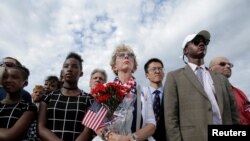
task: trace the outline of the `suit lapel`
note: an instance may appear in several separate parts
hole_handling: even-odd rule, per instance
[[[208,99],[206,92],[205,92],[203,87],[199,81],[197,77],[194,73],[193,71],[189,65],[186,65],[184,69],[184,73],[186,77],[187,77],[191,84],[193,84],[195,88],[199,90],[202,95]]]
[[[222,105],[223,101],[223,92],[220,86],[221,86],[219,82],[221,81],[217,78],[219,77],[214,76],[216,75],[210,71],[210,75],[213,81],[214,85],[213,85],[215,89],[215,90],[214,94],[217,101],[217,103],[219,107],[221,114],[223,110],[223,103]]]

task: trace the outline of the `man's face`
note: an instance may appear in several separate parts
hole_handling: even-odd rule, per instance
[[[228,78],[230,77],[232,72],[231,68],[233,67],[232,63],[230,63],[228,59],[223,57],[219,57],[215,59],[213,65],[212,63],[211,70],[213,71],[221,74],[227,77]]]
[[[208,42],[203,36],[199,35],[197,36],[192,40],[188,43],[187,42],[187,47],[185,48],[185,52],[188,58],[199,59],[205,58],[204,57],[206,54]]]
[[[162,65],[160,64],[162,63],[157,62],[153,62],[149,64],[148,68],[148,72],[146,73],[146,77],[149,79],[150,83],[154,83],[158,84],[162,83],[162,82],[164,75],[164,70]]]
[[[96,72],[96,73],[92,75],[90,82],[90,87],[91,89],[95,88],[98,84],[104,84],[105,82],[105,78],[103,74],[99,72]]]

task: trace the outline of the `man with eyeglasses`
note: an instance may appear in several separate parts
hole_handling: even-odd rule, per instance
[[[167,141],[166,137],[165,131],[164,111],[163,100],[164,95],[163,90],[162,82],[164,77],[164,66],[161,60],[157,58],[151,58],[145,63],[144,68],[146,78],[149,80],[149,86],[143,88],[143,92],[149,92],[152,98],[153,108],[155,116],[156,122],[156,129],[153,135],[152,135],[155,140],[158,141]],[[159,103],[157,106],[157,94],[159,97]]]
[[[4,67],[6,69],[17,66],[22,66],[22,64],[16,59],[12,57],[6,57],[2,59],[2,62],[0,62],[0,66]],[[32,101],[30,93],[23,89],[22,92],[22,98],[26,101],[31,103]],[[6,91],[2,88],[4,87],[0,86],[0,100],[4,99],[6,96]],[[28,80],[27,83],[24,84],[28,85]]]
[[[172,71],[168,73],[164,87],[164,92],[165,94],[164,101],[165,123],[168,137],[170,140],[181,141],[208,141],[208,125],[220,125],[239,124],[239,119],[232,91],[228,80],[222,76],[209,71],[204,64],[204,58],[206,54],[210,38],[210,32],[203,30],[197,33],[188,35],[184,40],[182,46],[184,57],[188,58],[188,62],[184,61],[187,65],[185,67]]]
[[[250,125],[250,111],[248,108],[250,107],[250,103],[245,93],[239,89],[235,87],[231,84],[231,86],[233,90],[233,92],[238,110],[240,118],[240,124],[245,125]],[[213,59],[212,59],[209,65],[209,68],[210,70],[223,75],[228,78],[230,78],[232,74],[232,70],[233,64],[229,62],[229,60],[225,57],[217,57]]]

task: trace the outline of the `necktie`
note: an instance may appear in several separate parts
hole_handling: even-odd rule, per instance
[[[202,67],[197,67],[196,70],[196,75],[198,79],[204,88],[203,80]]]
[[[212,90],[213,89],[204,88],[203,77],[203,72],[202,74],[203,68],[198,66],[196,69],[196,75],[198,79],[202,85],[207,95],[209,100],[211,103],[213,115],[213,124],[221,124],[221,118],[219,109],[218,104],[216,100],[215,96]]]
[[[159,97],[160,91],[158,90],[156,90],[153,92],[155,96],[154,95],[153,108],[154,112],[156,121],[157,123],[160,119],[160,95]]]

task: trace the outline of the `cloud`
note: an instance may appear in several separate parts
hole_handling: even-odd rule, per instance
[[[248,18],[250,1],[245,0],[241,0],[230,2],[226,0],[190,0],[186,1],[182,0],[135,0],[122,1],[110,0],[102,1],[94,0],[90,1],[84,0],[56,0],[54,1],[47,0],[43,1],[5,1],[0,3],[0,53],[1,57],[12,56],[17,58],[30,69],[31,73],[29,80],[29,84],[26,89],[31,91],[35,84],[43,84],[47,75],[59,75],[64,60],[68,53],[72,51],[80,53],[84,60],[83,67],[84,75],[80,80],[79,87],[89,92],[88,84],[91,71],[95,68],[104,68],[108,73],[108,80],[112,82],[114,75],[109,65],[111,54],[115,47],[121,43],[126,43],[133,47],[139,63],[139,67],[135,74],[138,81],[143,85],[147,85],[143,69],[144,64],[150,57],[157,57],[163,60],[166,72],[182,67],[184,63],[179,57],[182,53],[181,44],[186,35],[206,29],[210,32],[212,36],[205,62],[207,65],[213,57],[220,56],[226,56],[236,65],[233,69],[233,76],[229,79],[232,83],[240,88],[250,96],[247,92],[250,91],[248,75],[250,68],[247,66],[250,54],[248,52],[250,42],[248,38],[250,19]]]

